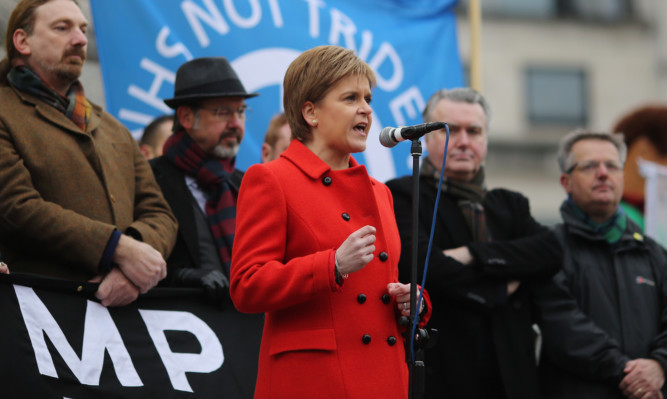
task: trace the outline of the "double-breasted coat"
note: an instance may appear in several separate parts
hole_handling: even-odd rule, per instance
[[[407,398],[408,372],[394,297],[387,295],[387,283],[398,281],[398,261],[400,257],[400,241],[393,213],[392,197],[386,186],[368,176],[366,169],[351,157],[349,169],[334,171],[299,141],[294,140],[278,160],[249,168],[242,183],[237,209],[237,227],[232,259],[231,294],[236,307],[243,312],[266,312],[255,398]],[[335,251],[350,234],[367,224],[377,228],[374,259],[362,269],[352,274],[339,287],[334,278]]]
[[[87,280],[97,274],[100,260],[114,229],[131,233],[156,249],[166,258],[173,246],[176,238],[177,223],[159,189],[149,165],[142,156],[130,132],[119,122],[94,104],[85,133],[61,112],[34,96],[5,85],[0,87],[0,249],[5,260],[15,272],[28,272],[75,280]]]

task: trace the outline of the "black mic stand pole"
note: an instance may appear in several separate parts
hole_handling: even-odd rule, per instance
[[[411,153],[413,160],[412,217],[411,268],[410,301],[410,316],[408,326],[408,335],[406,341],[406,359],[409,369],[409,399],[413,399],[422,398],[424,391],[424,362],[416,358],[413,351],[417,348],[419,343],[417,338],[422,334],[418,329],[414,330],[418,333],[412,337],[413,325],[415,321],[415,314],[418,313],[417,304],[417,285],[418,271],[417,267],[418,259],[418,238],[419,216],[419,173],[420,163],[419,159],[422,154],[422,147],[419,139],[412,139]]]

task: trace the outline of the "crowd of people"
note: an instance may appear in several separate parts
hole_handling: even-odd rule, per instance
[[[303,52],[290,64],[283,82],[283,112],[272,117],[258,163],[244,172],[234,165],[245,131],[247,103],[259,94],[247,92],[228,60],[222,57],[195,58],[181,65],[176,74],[173,97],[163,100],[175,113],[155,118],[138,144],[120,122],[87,99],[79,78],[86,56],[88,23],[75,0],[21,0],[10,16],[6,36],[6,58],[0,62],[0,254],[0,273],[16,272],[99,283],[95,296],[103,306],[124,306],[156,286],[201,287],[205,301],[225,312],[247,313],[238,319],[248,331],[263,331],[257,350],[257,365],[242,372],[241,384],[257,398],[407,398],[410,387],[404,342],[409,334],[401,317],[417,313],[419,326],[438,330],[435,342],[424,350],[425,398],[663,398],[667,360],[667,250],[645,235],[621,204],[628,148],[621,134],[576,129],[563,137],[558,152],[561,185],[567,197],[560,208],[563,222],[554,227],[543,226],[531,215],[529,200],[517,191],[486,187],[484,166],[491,132],[491,107],[481,93],[469,88],[443,89],[432,94],[422,114],[425,122],[446,122],[449,129],[434,130],[423,137],[427,152],[419,171],[418,253],[413,256],[412,177],[401,177],[384,183],[374,179],[352,154],[364,152],[372,123],[371,97],[376,81],[375,72],[352,51],[336,46],[319,46]],[[428,266],[423,304],[411,312],[410,266],[416,256],[422,274]],[[428,245],[432,215],[436,221],[432,247]]]

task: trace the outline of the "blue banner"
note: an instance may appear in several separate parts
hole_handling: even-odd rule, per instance
[[[339,45],[353,50],[375,70],[379,82],[373,93],[373,121],[367,151],[354,157],[368,167],[370,174],[381,181],[409,173],[411,168],[408,144],[389,149],[380,146],[378,138],[381,127],[421,124],[421,112],[430,95],[440,88],[460,86],[464,80],[456,41],[455,0],[113,0],[91,0],[91,4],[106,96],[107,109],[139,138],[145,125],[156,116],[173,112],[161,101],[172,96],[176,69],[185,61],[202,56],[223,56],[228,58],[248,91],[261,94],[247,102],[252,111],[246,123],[246,134],[237,159],[237,166],[242,169],[260,161],[260,150],[270,118],[282,110],[282,82],[285,71],[292,60],[304,50],[323,44]]]

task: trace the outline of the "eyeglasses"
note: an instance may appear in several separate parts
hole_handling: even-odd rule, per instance
[[[247,115],[251,112],[251,109],[245,105],[244,105],[235,110],[233,108],[224,106],[222,107],[214,108],[200,107],[202,106],[196,108],[200,109],[204,109],[208,111],[212,112],[215,117],[221,120],[227,120],[235,113],[239,119],[245,119]]]
[[[604,162],[592,160],[581,163],[576,162],[565,172],[570,175],[575,169],[583,173],[588,174],[592,174],[598,171],[601,165],[604,164],[606,170],[610,173],[619,173],[623,170],[623,165],[616,161],[606,161]]]

